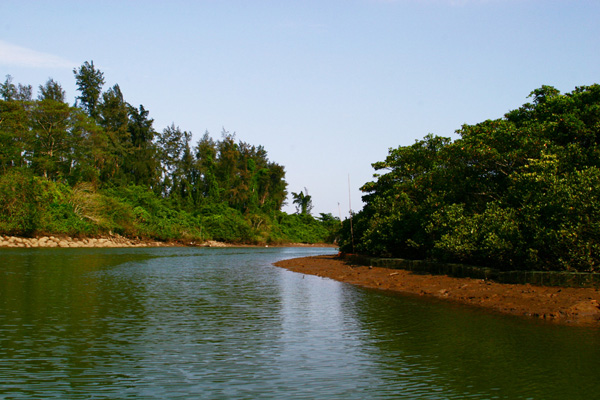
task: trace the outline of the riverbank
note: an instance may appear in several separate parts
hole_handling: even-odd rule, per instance
[[[67,248],[75,248],[122,247],[154,247],[166,245],[164,243],[150,240],[131,239],[116,235],[97,238],[78,238],[55,236],[44,236],[29,238],[10,236],[0,236],[0,247],[19,248],[35,248],[39,247],[48,248],[58,247]]]
[[[97,238],[74,238],[66,236],[43,236],[30,238],[0,235],[0,248],[52,248],[56,247],[65,248],[106,248],[115,247],[119,248],[126,247],[175,247],[179,246],[202,247],[264,247],[267,245],[257,245],[235,244],[210,240],[202,242],[186,241],[176,241],[164,242],[152,240],[134,239],[123,237],[119,235],[105,236]],[[267,246],[276,247],[335,247],[334,245],[324,244],[282,243],[280,244],[270,244]]]
[[[502,313],[532,318],[537,318],[559,324],[600,327],[600,289],[590,288],[566,288],[496,283],[479,279],[457,278],[441,275],[418,274],[404,270],[352,265],[336,256],[317,256],[279,261],[275,265],[295,272],[324,277],[365,287],[411,295],[430,297],[483,308]]]

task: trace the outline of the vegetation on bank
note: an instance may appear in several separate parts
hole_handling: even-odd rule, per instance
[[[32,86],[14,85],[10,76],[0,86],[0,234],[20,235],[61,234],[72,236],[94,236],[114,233],[129,237],[193,241],[214,240],[249,243],[323,242],[335,239],[340,222],[328,214],[316,219],[310,215],[311,196],[294,199],[300,207],[296,215],[280,212],[288,193],[284,167],[269,160],[265,148],[235,140],[235,135],[223,130],[220,140],[214,140],[207,131],[194,146],[191,133],[172,125],[160,132],[154,131],[153,122],[144,106],[135,107],[126,102],[118,84],[103,92],[104,74],[91,63],[86,62],[74,71],[79,93],[76,104],[71,106],[65,102],[65,93],[60,84],[51,79],[39,87],[38,97],[34,100]]]
[[[465,125],[456,132],[461,136],[453,141],[449,138],[429,135],[412,145],[391,149],[386,160],[372,164],[376,170],[385,172],[362,187],[365,207],[350,220],[344,221],[340,243],[342,251],[373,255],[414,259],[429,259],[485,266],[503,270],[544,270],[598,272],[600,265],[600,85],[576,87],[571,93],[561,94],[554,87],[544,86],[530,93],[533,100],[495,120],[488,120],[475,125]]]

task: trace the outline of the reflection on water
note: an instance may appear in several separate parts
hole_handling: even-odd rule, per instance
[[[168,248],[160,249],[0,249],[0,399],[85,398],[254,399],[258,398],[323,399],[391,399],[402,398],[441,399],[484,398],[529,399],[594,399],[600,387],[595,376],[600,362],[600,335],[594,330],[553,326],[420,299],[367,290],[316,277],[293,273],[271,266],[278,259],[333,252],[333,249],[292,248],[216,249]]]

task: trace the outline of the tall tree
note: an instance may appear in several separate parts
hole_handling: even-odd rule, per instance
[[[234,187],[233,183],[236,177],[237,172],[238,147],[235,141],[235,133],[231,134],[223,128],[221,141],[217,142],[217,156],[215,172],[216,177],[219,183],[220,195],[221,200],[231,204],[237,193],[236,193],[238,189]]]
[[[43,85],[39,85],[39,91],[38,100],[42,101],[48,99],[63,103],[65,102],[65,92],[60,84],[51,78],[49,78],[47,82]]]
[[[50,99],[46,99],[41,101],[36,102],[31,112],[32,120],[32,131],[30,137],[30,160],[35,171],[45,177],[54,178],[67,175],[71,165],[71,150],[73,144],[69,137],[70,127],[70,108],[68,104]]]
[[[129,131],[129,112],[130,106],[124,99],[121,91],[119,85],[115,85],[102,94],[102,101],[98,106],[98,123],[104,130],[98,131],[94,140],[96,143],[95,155],[100,174],[101,180],[105,182],[112,181],[126,181],[127,179],[123,174],[123,167],[132,150],[131,135]]]
[[[177,177],[179,178],[178,185],[173,189],[176,189],[184,204],[190,206],[198,203],[197,192],[194,187],[199,183],[198,177],[199,175],[195,166],[193,154],[190,146],[191,136],[191,132],[186,138],[182,156],[179,165]]]
[[[196,168],[199,174],[196,189],[199,192],[197,196],[199,198],[207,198],[213,201],[218,200],[219,192],[219,185],[216,174],[217,145],[214,140],[210,137],[209,133],[205,132],[203,136],[198,142],[194,149],[196,158]]]
[[[182,167],[186,150],[190,153],[189,144],[192,134],[183,130],[173,124],[158,134],[156,142],[158,149],[162,172],[162,190],[165,195],[171,192],[177,192],[182,181],[184,179]]]
[[[88,115],[95,119],[98,117],[98,107],[101,91],[104,84],[104,74],[95,67],[93,61],[89,62],[86,61],[82,66],[73,70],[76,79],[76,83],[80,94],[77,98],[79,101],[82,108],[86,111]]]
[[[268,162],[266,169],[259,170],[259,203],[261,208],[266,211],[279,211],[285,202],[288,193],[287,190],[287,183],[285,180],[285,170],[283,166],[273,162]]]
[[[4,83],[0,83],[0,96],[3,100],[8,101],[16,100],[18,101],[27,102],[32,100],[32,85],[25,85],[19,84],[16,86],[13,82],[12,84],[13,78],[11,75],[6,75],[6,79]]]
[[[23,85],[19,83],[17,91],[16,100],[23,102],[28,102],[32,101],[33,91],[33,89],[31,85]]]
[[[25,106],[21,102],[0,100],[0,173],[6,172],[8,168],[24,166],[25,162],[23,155],[25,151],[25,140],[28,135],[30,128],[30,117]]]
[[[296,206],[296,210],[298,214],[305,215],[309,215],[313,207],[312,202],[312,197],[308,194],[308,190],[304,187],[304,192],[301,191],[297,193],[292,192],[293,202]]]
[[[149,118],[149,111],[145,109],[142,104],[137,108],[129,106],[129,118],[128,131],[130,135],[132,148],[128,160],[126,164],[132,174],[133,182],[138,185],[146,185],[155,189],[159,180],[160,170],[160,166],[157,157],[156,145],[152,142],[156,133],[153,128],[153,119]]]
[[[13,82],[12,84],[13,79],[11,75],[6,75],[6,81],[1,84],[0,85],[0,95],[4,101],[16,100],[17,90],[17,89]]]

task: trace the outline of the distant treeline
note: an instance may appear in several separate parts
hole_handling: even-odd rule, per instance
[[[160,132],[154,131],[153,122],[144,106],[135,107],[126,102],[118,84],[103,92],[104,74],[91,62],[86,62],[74,71],[78,92],[76,104],[68,105],[62,85],[51,79],[39,87],[37,98],[33,99],[33,89],[30,85],[14,84],[10,75],[0,86],[0,233],[28,235],[38,233],[81,235],[115,233],[156,238],[193,240],[210,239],[245,242],[318,242],[334,236],[335,219],[328,214],[315,221],[308,212],[290,216],[280,211],[287,197],[287,185],[284,167],[269,160],[265,148],[235,140],[235,135],[223,130],[220,140],[213,140],[207,131],[194,146],[191,133],[172,125]]]
[[[553,270],[598,272],[600,265],[600,85],[578,87],[571,93],[561,94],[554,87],[544,86],[530,93],[533,101],[505,114],[504,118],[463,126],[457,132],[461,137],[453,141],[449,138],[429,135],[412,145],[390,150],[387,160],[373,164],[374,168],[385,172],[362,187],[365,208],[352,218],[353,235],[350,226],[350,220],[345,221],[341,242],[341,250],[372,255],[416,259],[430,259],[492,267],[502,270]]]

